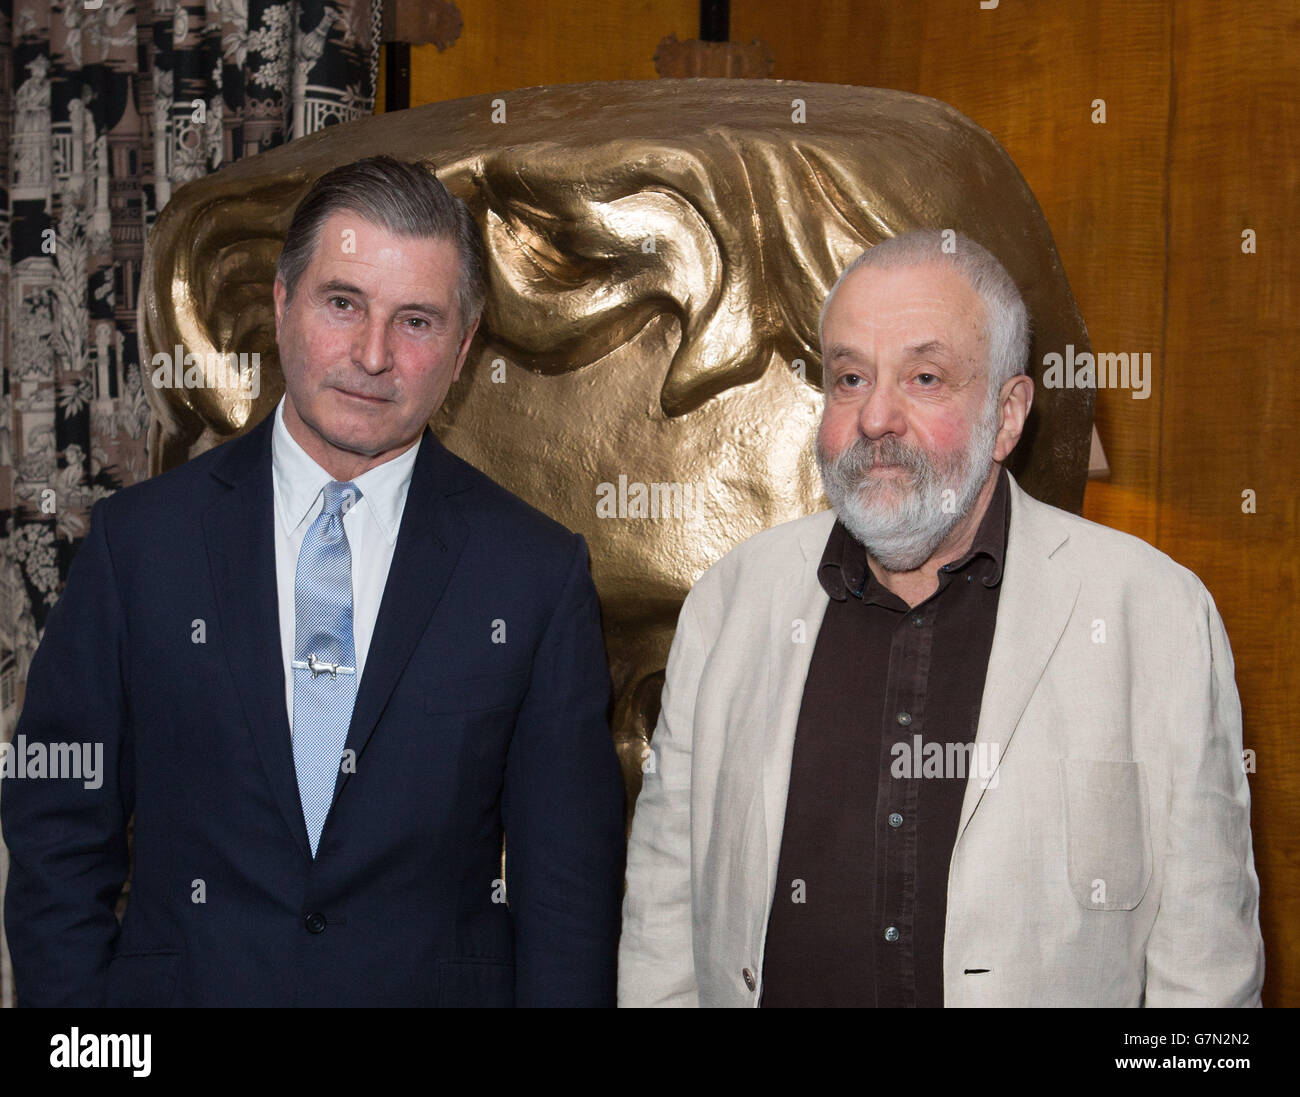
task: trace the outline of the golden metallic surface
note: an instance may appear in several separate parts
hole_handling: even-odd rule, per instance
[[[843,266],[865,246],[913,227],[954,228],[979,240],[1003,261],[1026,297],[1034,330],[1033,363],[1051,350],[1088,349],[1087,335],[1038,204],[1009,158],[987,133],[944,103],[901,92],[796,82],[698,79],[533,88],[436,104],[338,126],[231,166],[179,190],[153,229],[142,281],[141,326],[146,350],[261,354],[261,391],[254,401],[234,390],[146,386],[157,416],[150,438],[153,472],[162,471],[248,428],[273,409],[283,390],[275,348],[271,287],[276,259],[295,204],[316,177],[336,165],[379,152],[428,162],[475,213],[488,244],[490,291],[485,320],[462,376],[432,425],[450,449],[589,540],[616,695],[615,735],[633,803],[677,613],[691,582],[728,549],[760,529],[825,507],[810,446],[821,403],[817,324],[821,302]],[[1045,388],[1038,384],[1031,421],[1010,466],[1035,497],[1078,512],[1086,483],[1093,391]]]

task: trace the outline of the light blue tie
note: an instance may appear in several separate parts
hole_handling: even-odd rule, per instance
[[[307,532],[298,557],[295,585],[295,642],[293,712],[293,752],[302,807],[314,858],[334,793],[357,691],[350,546],[343,525],[343,516],[361,497],[361,491],[351,482],[332,481],[324,487],[324,508]]]

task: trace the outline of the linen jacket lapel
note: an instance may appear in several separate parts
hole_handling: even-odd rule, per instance
[[[975,742],[997,745],[997,767],[1011,745],[1020,719],[1072,614],[1080,587],[1079,578],[1052,558],[1068,538],[1068,532],[1052,511],[1031,499],[1010,476],[1012,514],[997,618]],[[742,890],[748,890],[754,939],[763,943],[775,890],[796,729],[807,675],[828,599],[817,579],[817,567],[835,516],[827,511],[820,521],[808,522],[798,538],[801,556],[798,578],[788,584],[776,584],[765,623],[770,641],[766,690],[756,690],[753,719],[767,729],[761,768],[765,878],[737,882]],[[996,771],[990,774],[972,773],[966,784],[955,850]],[[794,620],[806,621],[807,643],[790,642]]]
[[[1080,578],[1053,557],[1068,539],[1068,531],[1051,510],[1029,497],[1009,474],[1011,517],[995,630],[986,674],[976,738],[977,751],[994,752],[997,761],[991,774],[971,773],[967,780],[954,851],[1009,750],[1021,718],[1068,623],[1079,594]]]
[[[808,523],[797,538],[802,561],[796,582],[775,584],[767,624],[770,642],[767,691],[756,695],[763,707],[755,716],[767,730],[762,766],[762,800],[766,874],[761,879],[756,872],[750,877],[752,887],[764,886],[763,895],[752,897],[751,908],[762,913],[756,928],[756,940],[763,941],[775,891],[795,738],[804,689],[817,637],[830,600],[817,579],[818,565],[835,518],[834,512],[826,512],[820,521]],[[804,642],[794,642],[793,634],[797,622],[804,623]]]

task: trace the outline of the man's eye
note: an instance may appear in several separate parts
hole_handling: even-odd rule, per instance
[[[422,329],[428,327],[429,323],[427,319],[420,317],[409,317],[405,322],[409,325]]]
[[[331,305],[337,308],[345,309],[349,309],[352,307],[352,303],[347,298],[336,296],[329,299]]]
[[[840,384],[846,387],[858,387],[857,383],[863,380],[860,375],[854,373],[850,373],[841,376],[839,380]]]
[[[928,387],[933,383],[937,383],[938,379],[936,375],[925,373],[917,375],[917,380],[923,384],[923,386]]]

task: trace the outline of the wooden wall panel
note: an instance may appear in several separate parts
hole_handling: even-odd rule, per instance
[[[416,46],[411,49],[411,105],[536,85],[606,80],[655,78],[654,55],[660,39],[674,32],[680,40],[698,36],[698,3],[694,0],[574,0],[560,4],[540,4],[535,0],[456,0],[465,24],[458,40],[441,53],[432,45]]]
[[[1300,760],[1296,735],[1300,640],[1295,608],[1300,585],[1296,485],[1300,462],[1300,387],[1297,383],[1300,337],[1300,240],[1294,227],[1300,187],[1300,11],[1294,4],[1248,3],[1226,7],[1199,0],[1177,6],[1174,24],[1174,113],[1171,142],[1167,341],[1164,367],[1157,545],[1196,571],[1215,595],[1232,641],[1246,724],[1246,746],[1256,751],[1256,772],[1251,779],[1256,848],[1268,958],[1267,1002],[1300,1005]],[[1242,254],[1242,230],[1255,229],[1257,254]],[[1242,513],[1242,491],[1256,492],[1256,514]]]

